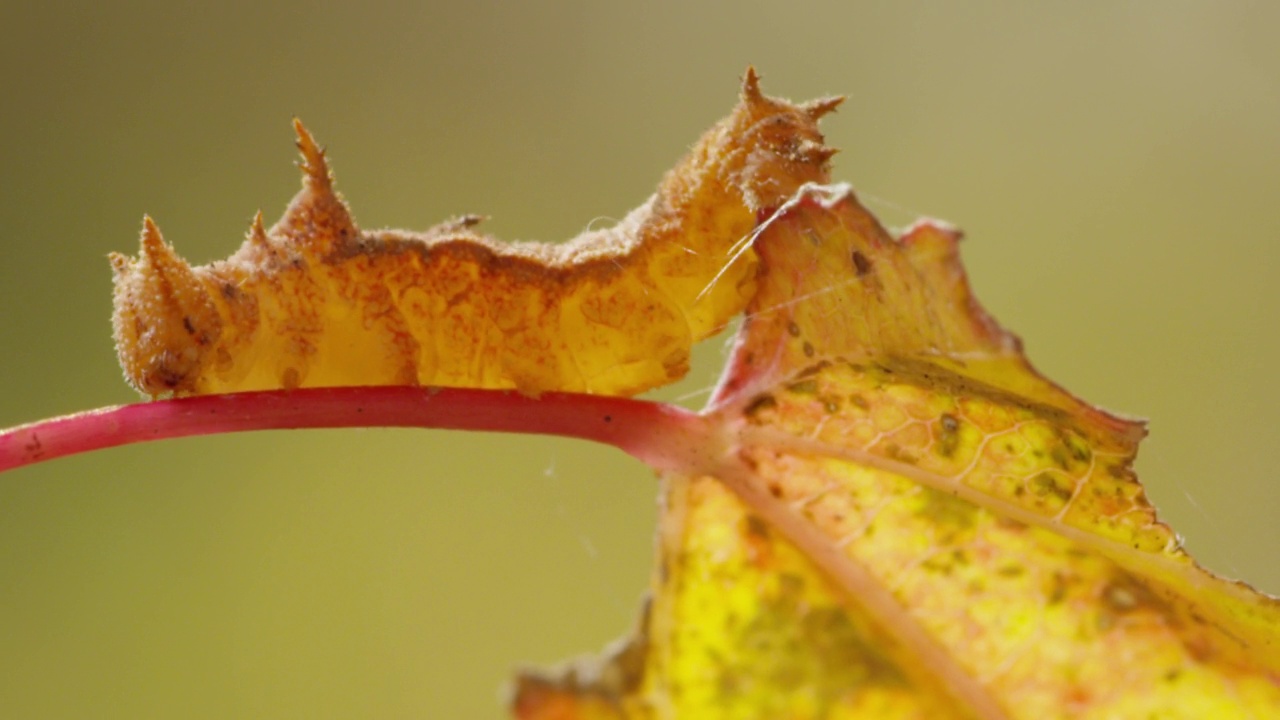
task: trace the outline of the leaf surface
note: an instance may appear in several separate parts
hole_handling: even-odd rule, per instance
[[[526,678],[523,686],[562,703],[583,689],[611,698],[621,717],[703,717],[1262,718],[1280,714],[1280,609],[1274,599],[1212,575],[1194,563],[1146,499],[1131,467],[1144,427],[1085,404],[1033,371],[1015,339],[982,311],[970,291],[957,255],[958,232],[939,223],[921,222],[895,239],[860,205],[849,188],[808,187],[763,226],[755,245],[761,264],[759,285],[720,387],[704,417],[727,437],[723,464],[708,477],[669,475],[652,604],[644,624],[642,669],[603,693],[580,672],[557,681]]]

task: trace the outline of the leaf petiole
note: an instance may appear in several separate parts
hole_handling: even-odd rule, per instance
[[[707,442],[713,430],[700,415],[667,404],[622,398],[568,393],[546,393],[534,398],[511,391],[429,387],[364,386],[251,392],[172,399],[109,407],[57,417],[0,431],[0,472],[83,452],[170,438],[273,429],[372,427],[407,427],[538,434],[577,438],[613,445],[659,470],[705,466],[716,443]]]

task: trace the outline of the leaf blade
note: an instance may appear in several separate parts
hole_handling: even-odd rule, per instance
[[[1015,341],[983,312],[969,292],[954,246],[959,235],[933,225],[920,225],[898,242],[889,236],[845,189],[811,189],[774,218],[756,245],[765,274],[717,401],[717,413],[747,416],[747,423],[791,438],[770,444],[758,433],[744,435],[743,450],[763,482],[787,501],[803,503],[803,517],[869,567],[962,662],[983,678],[1017,717],[1053,717],[1055,712],[1137,712],[1142,697],[1145,711],[1182,712],[1193,697],[1204,709],[1266,712],[1280,706],[1275,678],[1280,615],[1275,600],[1210,575],[1186,556],[1172,530],[1158,521],[1130,467],[1143,426],[1091,408],[1034,372]],[[1163,659],[1167,666],[1129,662],[1134,654]],[[1100,670],[1095,677],[1071,678],[1074,666]],[[1032,639],[1018,623],[1049,635]],[[756,389],[772,384],[776,389],[763,396]]]

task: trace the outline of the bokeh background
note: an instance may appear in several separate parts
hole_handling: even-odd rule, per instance
[[[109,250],[134,250],[142,212],[151,213],[182,254],[199,263],[229,254],[259,207],[273,220],[298,186],[289,120],[299,114],[329,148],[340,184],[362,225],[422,228],[461,211],[490,214],[489,231],[506,238],[561,239],[637,205],[697,135],[731,108],[744,66],[755,62],[770,93],[799,98],[846,92],[851,101],[824,125],[841,154],[836,168],[892,226],[929,213],[966,229],[965,255],[977,291],[992,313],[1023,336],[1032,359],[1050,376],[1099,405],[1152,419],[1138,468],[1159,508],[1208,567],[1280,592],[1280,447],[1277,315],[1280,310],[1280,58],[1274,37],[1280,6],[1272,3],[948,4],[882,3],[375,3],[323,10],[304,3],[47,2],[0,5],[0,426],[137,398],[120,380],[109,335]],[[611,449],[537,438],[375,430],[201,438],[94,453],[0,476],[0,699],[5,717],[501,717],[501,687],[517,664],[546,664],[599,646],[630,628],[650,567],[656,485],[649,471]],[[692,377],[660,395],[697,406],[714,379],[725,341],[705,343]]]

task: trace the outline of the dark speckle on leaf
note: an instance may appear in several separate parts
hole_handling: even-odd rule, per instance
[[[960,438],[958,431],[960,426],[960,419],[949,413],[943,413],[939,419],[940,432],[937,444],[937,452],[945,457],[950,457],[955,454],[959,444]]]
[[[858,277],[863,277],[870,273],[873,269],[872,263],[860,250],[854,250],[852,254],[852,260]]]
[[[777,405],[777,401],[772,395],[766,394],[761,394],[755,398],[748,404],[744,410],[744,414],[749,417],[753,416],[763,411],[775,408]]]

